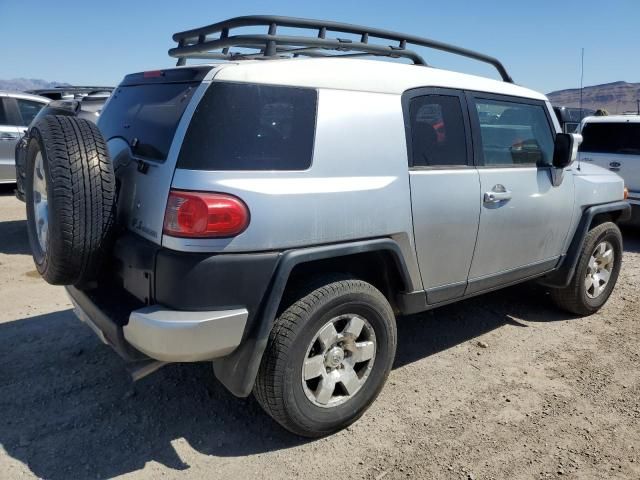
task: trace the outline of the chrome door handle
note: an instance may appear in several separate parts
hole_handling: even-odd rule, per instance
[[[19,135],[7,133],[4,133],[0,134],[0,141],[8,141],[17,140],[19,137]]]
[[[498,184],[499,185],[494,186],[492,190],[484,194],[484,203],[494,204],[510,200],[512,197],[512,192],[508,190],[502,185]]]

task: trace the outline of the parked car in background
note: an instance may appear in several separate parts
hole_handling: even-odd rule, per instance
[[[36,121],[40,118],[47,115],[56,115],[73,116],[85,119],[95,123],[106,101],[109,97],[111,93],[97,92],[93,94],[84,96],[78,99],[54,100],[47,104],[46,107],[41,109],[33,120]],[[24,201],[24,189],[26,148],[31,137],[31,132],[28,128],[25,134],[15,144],[15,169],[14,176],[16,183],[16,187],[15,194],[18,199]]]
[[[630,222],[639,225],[640,221],[640,115],[617,115],[598,117],[593,116],[585,118],[579,126],[579,131],[582,135],[584,140],[579,150],[579,157],[581,161],[593,163],[617,173],[624,178],[626,186],[629,190],[628,199],[632,206],[632,217]]]
[[[576,132],[583,118],[596,114],[594,110],[560,106],[554,106],[553,109],[564,133],[572,133]]]
[[[33,94],[46,97],[52,100],[67,100],[78,99],[87,96],[105,95],[108,97],[114,89],[114,87],[96,86],[59,86],[48,89],[42,89],[28,90],[27,93]]]
[[[16,145],[29,125],[44,106],[51,102],[48,98],[24,93],[0,91],[0,184],[5,183],[13,183],[16,181],[15,160],[15,151]]]

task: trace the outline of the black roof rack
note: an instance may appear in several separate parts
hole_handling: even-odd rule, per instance
[[[407,49],[407,44],[430,48],[462,56],[490,64],[497,69],[503,81],[513,83],[512,79],[500,61],[492,57],[476,52],[444,43],[416,36],[379,29],[336,22],[268,15],[237,17],[199,28],[177,33],[172,37],[179,45],[169,50],[169,55],[178,59],[177,66],[185,65],[187,59],[213,59],[230,60],[260,58],[276,58],[282,56],[353,56],[370,55],[411,59],[415,65],[428,65],[421,56],[412,50]],[[316,30],[315,36],[282,35],[277,33],[278,27],[286,27]],[[257,26],[269,27],[266,34],[241,34],[231,35],[231,29]],[[328,32],[352,34],[360,36],[360,41],[327,37]],[[372,39],[397,41],[396,45],[383,45],[369,42]],[[229,52],[233,47],[254,50],[249,52]],[[342,52],[337,54],[328,51]],[[215,34],[214,38],[208,37]]]

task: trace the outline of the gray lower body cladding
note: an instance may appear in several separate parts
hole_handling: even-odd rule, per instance
[[[165,361],[196,361],[210,359],[230,353],[230,348],[239,345],[251,331],[262,300],[270,283],[280,256],[278,252],[248,254],[199,254],[178,252],[164,249],[134,234],[126,233],[116,241],[109,269],[103,273],[97,283],[80,290],[74,287],[66,288],[80,315],[99,335],[101,339],[110,345],[127,361],[138,361],[145,358],[144,352],[153,358]],[[203,337],[209,335],[212,349],[208,352]],[[193,346],[193,352],[189,352],[189,341]]]
[[[147,357],[164,361],[188,361],[213,360],[216,376],[236,396],[250,395],[271,327],[292,269],[300,263],[374,251],[388,251],[407,286],[410,279],[398,245],[391,239],[376,239],[277,252],[233,254],[189,253],[168,250],[131,233],[124,233],[115,244],[111,269],[90,289],[79,290],[70,286],[68,290],[82,318],[127,361],[138,361]],[[210,335],[214,355],[203,357],[206,345],[188,325],[185,329],[178,319],[183,319],[204,335]],[[179,344],[186,348],[190,343],[196,351],[191,356],[184,353]],[[225,336],[227,343],[220,343],[218,336]],[[175,337],[165,333],[173,329]],[[142,339],[146,345],[137,344]]]

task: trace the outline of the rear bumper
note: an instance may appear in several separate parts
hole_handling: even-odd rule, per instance
[[[156,305],[131,312],[128,324],[123,327],[124,337],[127,342],[151,358],[167,362],[189,362],[209,360],[225,356],[237,348],[241,341],[249,312],[243,308],[234,310],[189,312],[169,310]]]
[[[89,325],[102,341],[112,347],[121,357],[130,362],[145,360],[149,358],[165,362],[189,362],[210,360],[224,356],[232,352],[241,342],[249,313],[244,307],[231,310],[186,312],[168,309],[158,305],[132,310],[127,319],[119,318],[117,313],[107,312],[102,308],[86,293],[68,285],[66,288],[78,318]]]

